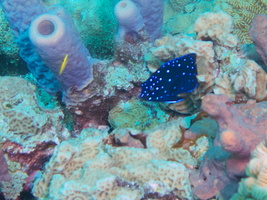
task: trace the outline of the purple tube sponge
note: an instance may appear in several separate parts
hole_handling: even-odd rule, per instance
[[[163,18],[164,6],[164,0],[132,0],[137,6],[139,9],[143,18],[146,29],[146,30],[150,36],[151,41],[153,41],[158,38],[161,37],[162,33]]]
[[[162,0],[123,0],[118,2],[115,8],[115,14],[119,23],[118,36],[124,36],[128,33],[132,31],[138,32],[144,27],[152,42],[163,34],[161,31],[163,23],[163,17],[164,1]],[[124,39],[123,37],[120,38]]]
[[[71,18],[66,11],[62,7],[58,6],[53,6],[48,13],[39,16],[33,20],[29,29],[29,36],[31,41],[35,47],[37,52],[45,63],[51,70],[60,82],[63,91],[66,91],[70,88],[74,87],[80,90],[82,89],[91,82],[93,78],[92,73],[92,68],[91,57],[89,52],[83,44],[81,39],[76,30],[73,22]]]
[[[118,29],[117,37],[120,38],[124,39],[127,34],[135,32],[136,33],[138,33],[142,28],[143,30],[144,26],[143,19],[139,10],[135,4],[132,1],[128,0],[122,0],[117,3],[115,7],[115,14],[120,25]]]
[[[25,1],[19,0],[1,0],[0,4],[12,29],[16,39],[16,41],[20,49],[20,55],[23,60],[27,63],[27,66],[32,74],[36,78],[38,85],[45,89],[45,90],[51,94],[56,94],[59,90],[59,85],[57,79],[51,71],[45,64],[34,50],[32,45],[29,39],[28,29],[30,25],[31,21],[39,15],[47,11],[47,8],[43,4],[41,0],[29,0]]]
[[[20,33],[21,33],[27,30],[32,20],[37,16],[42,13],[46,12],[46,8],[43,4],[41,0],[28,0],[24,1],[20,0],[5,0],[1,1],[0,0],[0,4],[2,2],[2,6],[8,20],[10,24],[11,29],[12,29],[16,37],[18,37]]]

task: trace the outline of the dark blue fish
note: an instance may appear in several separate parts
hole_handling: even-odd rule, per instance
[[[191,53],[167,62],[161,66],[158,70],[151,75],[149,79],[145,81],[142,85],[142,91],[140,97],[145,100],[152,101],[172,103],[175,103],[183,100],[183,97],[179,96],[179,94],[188,93],[193,91],[198,85],[197,79],[196,77],[197,73],[196,58],[196,53]]]

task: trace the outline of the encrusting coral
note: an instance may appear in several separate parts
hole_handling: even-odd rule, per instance
[[[136,129],[141,130],[141,131],[150,129],[159,124],[167,121],[170,117],[167,113],[157,107],[157,104],[153,104],[153,102],[143,102],[139,100],[133,99],[126,102],[122,101],[121,101],[113,108],[109,111],[109,115],[108,119],[110,124],[113,128],[132,128]]]
[[[61,122],[64,117],[63,113],[59,107],[52,109],[45,108],[39,105],[36,96],[36,87],[22,78],[5,76],[0,78],[1,87],[0,88],[0,126],[1,130],[0,135],[1,143],[1,147],[7,157],[8,165],[12,178],[11,183],[1,182],[1,186],[2,190],[5,194],[6,198],[16,199],[23,188],[25,191],[29,190],[29,184],[32,180],[36,172],[40,170],[47,157],[52,155],[54,146],[63,140],[67,139],[70,135],[68,131]],[[12,166],[17,166],[12,170],[11,171]]]
[[[190,126],[190,122],[194,116],[171,121],[160,125],[143,133],[137,130],[123,129],[116,129],[109,135],[106,129],[101,130],[97,129],[84,129],[79,137],[75,139],[70,139],[57,146],[54,154],[39,177],[34,183],[33,194],[39,199],[57,199],[66,200],[70,197],[83,199],[94,198],[99,200],[104,199],[123,199],[136,200],[144,198],[177,198],[185,200],[193,199],[190,184],[188,180],[189,172],[186,168],[193,168],[200,160],[203,155],[192,156],[190,152],[195,150],[184,149],[182,146],[174,148],[175,144],[179,143],[183,135],[180,126],[187,128]],[[195,145],[199,147],[208,144],[201,138]],[[140,142],[129,142],[130,137]],[[144,140],[140,139],[142,134]],[[129,135],[128,140],[125,136]]]

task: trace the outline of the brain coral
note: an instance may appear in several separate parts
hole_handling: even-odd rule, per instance
[[[57,200],[84,199],[111,200],[116,199],[127,200],[137,200],[150,198],[157,199],[161,199],[165,197],[170,199],[193,200],[190,184],[188,179],[189,173],[186,167],[188,165],[196,165],[199,160],[192,157],[186,149],[180,148],[171,148],[182,138],[182,132],[179,125],[186,127],[190,125],[191,116],[163,124],[144,133],[148,135],[147,142],[147,148],[138,148],[126,146],[111,145],[113,140],[112,137],[116,136],[116,128],[110,135],[107,130],[91,129],[84,129],[79,137],[67,140],[58,145],[53,156],[46,166],[45,169],[34,184],[33,193],[38,199],[46,199]]]
[[[239,38],[243,44],[252,43],[248,35],[249,26],[254,16],[258,14],[267,14],[267,2],[264,0],[245,0],[247,1],[239,0],[217,0],[216,3],[218,5],[226,12],[231,15],[234,19],[234,28],[235,26],[234,32]]]
[[[0,114],[0,124],[1,130],[0,137],[8,138],[9,140],[19,142],[24,139],[31,137],[32,140],[26,140],[29,142],[24,141],[23,144],[28,147],[34,146],[33,142],[34,143],[39,142],[41,139],[40,135],[46,132],[47,136],[42,136],[44,140],[45,137],[49,138],[48,130],[50,132],[50,136],[57,137],[54,131],[58,130],[62,130],[62,126],[59,121],[64,117],[62,112],[58,108],[54,110],[50,109],[44,109],[39,106],[35,92],[35,86],[31,84],[22,78],[14,77],[0,77],[0,83],[1,86],[0,91],[0,108],[2,112]]]

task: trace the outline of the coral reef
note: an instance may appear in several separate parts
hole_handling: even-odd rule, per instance
[[[32,45],[29,39],[28,29],[32,20],[39,15],[45,13],[46,9],[41,0],[32,0],[27,2],[14,0],[6,0],[0,2],[0,5],[4,12],[9,23],[13,33],[16,39],[16,41],[20,49],[20,55],[23,60],[27,63],[27,66],[32,74],[36,78],[38,85],[45,89],[48,92],[54,94],[59,91],[59,87],[58,82],[53,74],[50,70],[44,63],[39,56],[34,50]]]
[[[17,64],[17,60],[19,59],[18,52],[19,50],[14,41],[13,43],[14,38],[13,34],[12,34],[9,26],[8,23],[5,18],[4,14],[1,9],[0,12],[0,34],[1,42],[0,40],[1,46],[0,51],[0,55],[5,55],[9,57],[11,61],[9,62],[13,62]]]
[[[0,176],[0,180],[3,181],[10,181],[11,179],[11,177],[8,171],[8,166],[6,160],[4,156],[4,154],[2,150],[0,150],[0,161],[1,165]]]
[[[148,63],[148,68],[153,72],[159,67],[161,63],[188,53],[197,53],[198,72],[197,79],[198,77],[199,86],[186,101],[179,102],[176,108],[176,104],[166,105],[169,108],[178,112],[185,113],[192,113],[199,109],[200,99],[206,94],[210,92],[217,94],[225,94],[233,99],[240,100],[255,99],[260,101],[266,97],[267,77],[263,69],[255,62],[246,58],[240,50],[237,36],[233,34],[233,21],[230,15],[221,11],[216,13],[209,12],[201,15],[199,17],[195,23],[196,39],[185,35],[172,36],[168,35],[155,41],[154,45],[144,59]]]
[[[251,41],[248,35],[249,26],[251,22],[255,15],[260,14],[267,14],[266,7],[267,9],[267,2],[263,0],[249,0],[245,1],[239,0],[216,0],[216,5],[217,5],[226,12],[231,15],[234,19],[234,26],[235,28],[233,32],[237,35],[243,44],[251,43]]]
[[[52,6],[48,8],[49,11],[36,17],[31,23],[29,30],[29,37],[35,48],[35,50],[44,62],[46,64],[56,77],[60,84],[61,90],[65,94],[71,87],[75,87],[79,90],[81,90],[91,82],[93,78],[92,75],[92,59],[88,50],[84,45],[79,35],[71,18],[65,9],[58,5],[56,6]],[[63,60],[66,55],[68,56],[63,67]]]
[[[222,200],[235,199],[249,198],[260,199],[265,198],[266,180],[266,143],[260,143],[266,139],[267,117],[267,74],[255,60],[248,59],[240,47],[240,42],[247,42],[243,32],[248,28],[247,24],[257,12],[261,12],[266,3],[262,0],[258,5],[252,5],[253,1],[216,1],[217,7],[213,7],[213,1],[205,0],[198,1],[192,0],[146,0],[78,1],[56,0],[0,0],[1,5],[20,48],[20,54],[37,80],[28,77],[31,82],[43,87],[46,91],[55,96],[46,96],[32,84],[20,77],[0,77],[0,131],[1,150],[0,155],[2,162],[0,188],[6,199],[23,199],[21,192],[30,192],[38,199],[64,200],[77,199],[117,200],[134,199],[178,199],[185,200],[218,198]],[[147,102],[137,98],[141,91],[141,84],[164,62],[189,54],[196,56],[198,87],[193,91],[181,96],[182,102],[170,104],[162,102]],[[254,18],[249,34],[265,63],[265,15],[258,15]],[[73,125],[72,138],[65,123],[69,119]],[[50,3],[63,3],[66,10],[58,5],[46,7]],[[91,44],[93,55],[110,60],[99,60],[91,57]],[[203,11],[220,9],[220,6],[228,11],[208,12]],[[184,84],[192,80],[185,76]],[[115,15],[119,26],[116,34],[116,26]],[[53,103],[57,97],[61,105]],[[3,31],[9,31],[4,22]],[[238,13],[233,15],[235,7]],[[163,14],[164,9],[169,11]]]
[[[235,35],[233,33],[232,35],[233,29],[233,22],[232,17],[224,12],[220,11],[215,13],[208,12],[201,14],[197,20],[196,21],[194,27],[194,29],[197,33],[197,39],[206,40],[210,40],[217,45],[222,46],[230,47],[231,48],[236,47],[238,41]],[[222,18],[224,19],[222,23]]]
[[[28,175],[20,170],[21,168],[21,166],[19,166],[20,168],[14,169],[17,171],[13,171],[9,174],[11,174],[11,181],[7,182],[0,182],[1,192],[3,192],[5,199],[9,200],[18,199],[18,198],[20,194],[22,190],[23,192],[23,185],[26,184],[26,181],[28,177]],[[9,164],[9,168],[11,168],[10,166]]]
[[[164,35],[167,34],[176,35],[182,33],[190,34],[194,34],[194,24],[199,15],[200,14],[206,12],[212,11],[214,10],[214,6],[212,1],[200,0],[202,1],[188,0],[169,0],[165,2],[164,9],[164,22],[163,29]]]
[[[156,39],[162,36],[163,15],[164,5],[164,0],[149,0],[145,1],[141,0],[132,0],[137,6],[138,7],[143,18],[144,23],[145,25],[145,29],[149,36],[150,37],[150,41],[152,42]]]
[[[22,191],[11,187],[17,187],[22,189],[22,185],[26,182],[30,183],[34,175],[42,166],[45,161],[53,152],[53,147],[58,144],[63,140],[67,139],[70,135],[68,131],[61,122],[64,116],[59,107],[52,109],[50,109],[39,106],[35,93],[36,87],[25,80],[25,79],[17,77],[1,77],[0,82],[1,86],[0,91],[0,107],[1,111],[0,116],[0,123],[1,131],[0,135],[1,143],[1,147],[8,159],[8,166],[11,171],[12,182],[9,185],[5,186],[5,182],[1,183],[3,191],[7,196],[12,195],[10,192],[16,191],[17,195]],[[14,165],[14,162],[19,164],[18,165],[15,170],[11,170],[11,165]],[[29,184],[25,184],[23,190],[29,190]],[[16,199],[13,195],[11,199]],[[9,164],[11,160],[13,164]],[[23,176],[23,179],[18,178]]]
[[[125,101],[127,102],[122,101],[118,103],[115,107],[110,110],[109,113],[108,120],[112,128],[133,128],[142,131],[150,129],[157,125],[158,125],[167,121],[170,117],[167,113],[157,107],[157,104],[149,102],[143,102],[139,100],[131,99],[133,100]]]
[[[108,113],[119,101],[124,100],[128,100],[139,95],[140,89],[136,87],[137,83],[143,82],[147,79],[149,75],[148,71],[144,68],[143,63],[130,63],[126,66],[118,62],[110,61],[102,61],[93,64],[93,75],[94,79],[86,88],[81,91],[73,90],[68,91],[68,95],[65,96],[63,100],[66,104],[67,108],[75,115],[76,127],[79,130],[84,127],[97,127],[103,125],[107,125]]]
[[[105,129],[101,131],[96,129],[84,129],[79,137],[75,139],[70,139],[58,145],[54,154],[41,175],[34,183],[33,194],[40,199],[68,199],[68,196],[84,199],[92,198],[101,199],[118,199],[166,198],[193,199],[190,186],[188,180],[188,172],[187,167],[193,167],[200,161],[201,156],[193,157],[189,150],[178,147],[172,147],[179,142],[183,136],[180,126],[187,128],[190,126],[190,122],[194,117],[182,118],[166,123],[144,132],[146,143],[146,148],[139,143],[139,148],[132,146],[126,146],[130,143],[124,143],[124,146],[120,146],[121,142],[119,142],[123,137],[120,130],[116,129],[109,135]],[[209,145],[200,138],[198,143],[190,146],[201,147]],[[127,129],[124,134],[137,132],[135,137],[142,133],[141,132]],[[116,142],[114,145],[114,137]]]
[[[245,177],[245,169],[252,152],[258,144],[266,138],[266,122],[267,118],[266,111],[266,101],[258,103],[254,100],[250,100],[243,104],[235,104],[231,99],[224,95],[215,95],[211,94],[205,96],[202,102],[202,109],[208,113],[211,118],[215,119],[219,126],[219,130],[214,141],[214,146],[207,152],[198,172],[191,177],[191,182],[194,186],[193,190],[195,195],[196,195],[201,199],[208,199],[220,192],[222,199],[229,199],[234,192],[235,194],[235,187],[237,190],[237,184],[241,177]],[[205,187],[209,193],[202,193]],[[219,152],[216,154],[213,152]],[[229,188],[233,188],[230,191]]]
[[[112,59],[114,52],[114,37],[116,33],[117,23],[113,10],[115,5],[119,0],[113,0],[107,1],[103,0],[95,1],[81,0],[77,1],[61,0],[44,0],[44,3],[49,6],[56,4],[63,5],[71,15],[76,27],[85,45],[89,50],[92,56],[92,57],[100,59]]]
[[[239,184],[238,193],[234,195],[231,199],[232,200],[248,199],[255,200],[264,199],[267,197],[266,188],[266,175],[267,159],[266,161],[267,151],[266,142],[264,141],[258,145],[252,153],[251,158],[247,166],[246,173],[248,177],[241,180]]]
[[[137,8],[136,4],[129,0],[125,0],[117,3],[114,10],[116,18],[117,18],[119,25],[119,26],[117,34],[117,40],[126,40],[126,37],[131,37],[128,35],[132,35],[133,39],[135,37],[134,34],[136,34],[140,33],[145,26],[144,22],[139,9]]]
[[[176,12],[178,12],[184,9],[185,6],[190,3],[195,2],[192,0],[184,0],[180,1],[176,0],[169,0],[170,3],[173,8]]]
[[[115,7],[115,14],[118,21],[119,26],[118,31],[116,38],[117,42],[124,44],[131,43],[135,43],[139,40],[145,40],[143,41],[149,40],[152,42],[158,38],[162,35],[163,13],[163,8],[164,0],[148,1],[133,0],[133,1],[126,0],[124,1],[119,1]],[[122,46],[120,44],[116,46]]]

